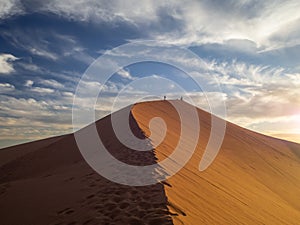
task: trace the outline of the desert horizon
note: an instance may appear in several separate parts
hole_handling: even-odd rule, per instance
[[[258,131],[254,129],[250,129],[241,125],[237,124],[236,125],[241,127],[243,127],[242,128],[250,130],[254,132],[275,138],[287,141],[297,143],[295,144],[300,144],[300,134],[290,133],[266,133]],[[58,136],[70,134],[73,132],[67,132],[59,135],[54,135],[46,137],[38,138],[31,140],[26,140],[22,141],[22,139],[19,143],[11,144],[5,144],[5,146],[0,146],[0,150],[3,149],[32,142],[41,140],[45,139],[54,138]],[[162,100],[146,100],[142,102],[160,101]],[[100,120],[110,115],[111,114],[107,114],[97,120]],[[168,99],[172,101],[173,100],[179,100],[175,98],[176,99]],[[227,119],[225,118],[221,118],[225,120]],[[231,123],[235,123],[233,122],[231,121]]]

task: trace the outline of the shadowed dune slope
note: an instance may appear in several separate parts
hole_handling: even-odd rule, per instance
[[[56,224],[81,225],[118,224],[122,225],[127,224],[137,225],[142,224],[156,225],[161,224],[172,224],[164,191],[164,185],[160,183],[154,185],[142,187],[133,187],[114,183],[104,178],[92,170],[82,157],[79,151],[73,134],[34,142],[0,150],[0,225],[23,225]],[[145,165],[154,164],[156,160],[153,151],[141,152],[129,149],[121,144],[114,135],[111,123],[111,115],[98,121],[96,126],[103,142],[113,156],[126,163],[134,165]],[[142,139],[145,137],[132,117],[130,116],[129,121],[134,135]]]
[[[175,224],[300,224],[300,145],[262,135],[245,129],[227,122],[227,128],[223,144],[217,157],[208,169],[202,172],[198,171],[198,166],[209,138],[211,126],[211,114],[198,110],[201,128],[198,145],[190,161],[175,175],[168,179],[165,190],[168,201],[168,207],[171,212],[178,215],[171,216]],[[156,116],[163,119],[168,127],[164,141],[155,148],[155,154],[159,161],[165,159],[175,148],[180,138],[180,118],[173,106],[167,101],[137,103],[132,110],[133,115],[146,136],[150,136],[149,121]],[[192,106],[182,101],[176,101],[176,104],[180,104],[188,110]]]
[[[211,126],[211,115],[198,109],[197,112],[201,125],[198,144],[192,157],[178,173],[164,182],[144,187],[134,187],[117,184],[104,178],[95,172],[84,160],[77,146],[74,134],[65,135],[16,146],[0,150],[0,225],[27,224],[115,224],[129,225],[147,224],[151,225],[174,224],[300,224],[300,146],[296,144],[265,136],[228,123],[224,142],[218,156],[210,167],[201,173],[198,169],[199,163],[209,138]],[[180,138],[180,117],[169,101],[156,101],[136,104],[132,106],[129,122],[131,130],[136,137],[143,139],[150,136],[149,121],[155,117],[161,117],[167,126],[166,135],[162,142],[156,146],[161,135],[151,135],[153,150],[144,152],[132,150],[122,144],[115,135],[111,123],[111,115],[96,122],[96,127],[103,144],[115,158],[128,164],[141,166],[153,164],[164,159],[173,152]],[[189,128],[183,149],[191,152],[190,142],[194,132]],[[182,101],[172,101],[188,112],[192,106]],[[83,129],[79,133],[90,129],[91,125]]]

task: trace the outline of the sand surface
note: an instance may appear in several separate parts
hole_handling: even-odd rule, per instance
[[[181,171],[169,179],[165,189],[170,211],[179,215],[172,216],[174,224],[300,224],[300,145],[276,139],[252,132],[227,122],[227,129],[223,145],[215,161],[207,170],[199,173],[198,166],[207,143],[210,132],[211,115],[203,111],[198,110],[201,127],[199,142],[196,150],[191,159]],[[171,104],[161,101],[162,102],[137,104],[133,109],[133,114],[146,136],[150,136],[148,124],[152,117],[162,117],[168,127],[166,139],[154,150],[158,160],[163,160],[166,156],[171,154],[180,137],[180,123],[177,112]],[[177,101],[187,108],[192,107],[186,103]]]
[[[198,169],[199,164],[210,134],[210,123],[211,115],[198,109],[201,128],[197,147],[191,159],[184,168],[165,182],[143,187],[134,187],[117,184],[104,178],[95,172],[84,160],[78,149],[73,134],[37,141],[0,150],[0,223],[5,225],[22,224],[157,224],[300,224],[300,145],[265,136],[228,123],[224,142],[218,156],[210,167],[201,173]],[[173,152],[180,138],[180,119],[177,112],[167,100],[135,104],[132,108],[132,114],[129,118],[131,130],[140,139],[150,136],[149,121],[154,117],[161,117],[167,125],[166,136],[160,144],[151,151],[141,152],[130,149],[118,141],[112,129],[110,115],[96,122],[97,129],[104,144],[115,158],[131,165],[148,165],[161,161]],[[190,105],[182,101],[176,101],[189,111]],[[158,141],[158,135],[151,135],[154,146]],[[188,137],[185,145],[188,151],[190,146]]]
[[[38,143],[26,144],[0,150],[0,159],[3,154],[3,164],[0,168],[0,225],[11,225],[16,224],[20,225],[61,224],[121,224],[148,224],[152,225],[165,224],[173,224],[167,206],[167,200],[164,191],[164,185],[160,183],[154,185],[142,187],[133,187],[114,183],[104,178],[92,170],[82,157],[77,147],[73,133],[53,140],[43,140]],[[112,129],[110,116],[97,122],[97,127],[104,144],[108,147],[112,155],[124,162],[134,165],[144,165],[156,163],[153,151],[143,152],[134,151],[123,146],[115,137]],[[130,119],[131,128],[136,136],[143,138],[143,134],[131,117]],[[13,156],[7,156],[10,151]]]

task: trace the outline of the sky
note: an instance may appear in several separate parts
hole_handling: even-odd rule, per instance
[[[200,64],[175,54],[172,59],[175,64],[183,63],[189,66],[191,75],[202,78],[204,83],[211,85],[217,80],[222,91],[210,89],[206,94],[217,101],[221,99],[225,102],[227,114],[226,119],[239,125],[258,132],[294,141],[300,142],[300,2],[296,0],[285,1],[271,0],[248,0],[158,1],[117,0],[113,1],[89,0],[55,0],[51,1],[27,0],[0,0],[0,148],[29,141],[72,132],[72,104],[77,85],[83,74],[95,60],[118,46],[139,41],[149,40],[190,50],[202,59]],[[104,87],[100,103],[95,107],[99,118],[110,113],[112,103],[116,97],[122,93],[120,98],[124,105],[132,103],[133,99],[151,99],[151,94],[156,93],[156,98],[166,95],[170,98],[177,98],[182,95],[192,97],[197,106],[206,109],[201,91],[184,72],[169,65],[153,62],[140,62],[116,71],[109,81],[103,84],[96,80],[84,81],[88,91]],[[157,58],[166,58],[163,51],[158,50]],[[144,83],[138,82],[144,79]]]

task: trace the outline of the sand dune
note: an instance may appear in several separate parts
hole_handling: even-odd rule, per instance
[[[198,109],[201,126],[199,143],[193,157],[181,171],[168,180],[169,185],[165,186],[165,190],[169,203],[170,212],[177,212],[179,216],[173,216],[173,224],[300,224],[300,160],[299,155],[300,149],[299,145],[272,138],[244,129],[228,122],[225,139],[219,154],[213,164],[203,172],[198,172],[198,166],[209,137],[210,129],[210,114]],[[150,118],[158,116],[164,119],[168,127],[167,135],[163,143],[155,149],[155,153],[159,160],[170,154],[176,145],[180,135],[178,131],[180,126],[177,114],[172,105],[163,102],[145,103],[136,105],[133,109],[133,114],[139,125],[145,132],[146,136],[150,134],[148,125]],[[187,108],[191,106],[183,102]]]
[[[200,172],[198,167],[210,134],[210,114],[198,109],[199,120],[201,125],[199,139],[196,150],[186,165],[175,175],[164,182],[144,187],[134,187],[117,184],[104,178],[91,169],[80,154],[73,134],[39,141],[0,150],[0,212],[1,224],[140,224],[294,224],[300,224],[300,145],[262,135],[228,123],[224,142],[220,151],[214,162],[207,170]],[[151,136],[151,141],[154,147],[159,141],[160,135],[150,135],[149,121],[156,116],[162,118],[167,125],[166,136],[161,143],[151,151],[141,152],[133,150],[123,145],[114,134],[111,123],[111,115],[95,122],[102,141],[116,159],[132,165],[149,165],[166,158],[172,153],[180,138],[180,117],[168,100],[135,104],[131,109],[130,126],[135,136],[143,139]],[[188,111],[192,106],[182,101],[176,101]],[[188,137],[186,143],[186,151],[190,150]]]

